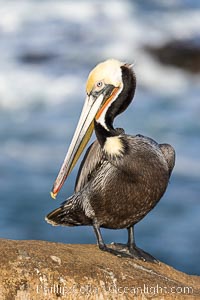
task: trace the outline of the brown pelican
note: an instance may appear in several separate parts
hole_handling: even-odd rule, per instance
[[[74,194],[70,197],[58,208],[48,214],[46,218],[47,222],[53,225],[75,226],[82,225],[92,225],[97,238],[98,245],[101,250],[125,257],[129,257],[151,261],[156,261],[152,256],[136,246],[134,238],[134,225],[142,219],[158,202],[163,195],[167,187],[171,173],[175,163],[175,150],[168,144],[159,144],[152,139],[141,135],[126,135],[123,129],[114,129],[113,124],[114,118],[125,110],[131,102],[135,92],[136,84],[136,78],[131,65],[111,59],[97,65],[91,72],[88,78],[86,88],[87,95],[79,121],[67,154],[52,189],[52,197],[56,197],[66,178],[72,170],[89,140],[94,128],[97,139],[88,149],[81,164],[76,181]],[[108,247],[104,242],[100,231],[100,227],[112,229],[121,229],[126,228],[128,232],[128,241],[126,245],[118,244]]]

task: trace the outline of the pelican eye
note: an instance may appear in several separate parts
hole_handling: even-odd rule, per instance
[[[101,81],[97,81],[94,85],[93,89],[92,89],[91,93],[95,99],[104,91],[105,85],[104,81],[102,79]]]
[[[96,92],[97,91],[101,90],[104,86],[104,82],[102,81],[98,81],[97,83],[96,81],[95,88]]]
[[[103,83],[102,81],[98,82],[97,83],[97,87],[102,87]]]

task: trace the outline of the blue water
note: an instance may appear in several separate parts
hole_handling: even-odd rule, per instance
[[[57,206],[72,193],[78,166],[73,171],[56,201],[51,200],[49,193],[72,137],[85,96],[85,84],[89,71],[96,63],[109,57],[114,57],[124,61],[133,62],[138,84],[135,99],[127,111],[116,119],[115,126],[125,128],[129,134],[139,133],[150,136],[159,142],[167,142],[172,144],[176,150],[177,158],[176,165],[167,192],[154,210],[136,226],[136,237],[138,245],[158,258],[178,269],[191,274],[200,274],[200,266],[199,262],[200,252],[199,227],[200,204],[199,200],[200,188],[200,158],[199,154],[200,144],[200,77],[189,74],[172,67],[162,66],[141,48],[145,45],[158,45],[173,38],[189,38],[199,34],[200,22],[200,12],[199,1],[147,1],[106,1],[46,1],[10,1],[2,0],[0,8],[0,50],[1,54],[0,69],[0,139],[1,143],[0,168],[0,183],[1,203],[0,234],[1,238],[20,239],[38,239],[68,243],[97,243],[91,227],[73,228],[52,227],[44,221],[45,215]],[[126,231],[102,230],[106,242],[117,241],[126,242]],[[44,59],[32,61],[27,58],[34,54],[43,55]]]

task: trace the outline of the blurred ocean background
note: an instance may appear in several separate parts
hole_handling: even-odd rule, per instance
[[[151,0],[147,1],[137,0],[133,1],[121,0],[116,1],[86,0],[69,1],[1,0],[0,5],[0,199],[0,237],[12,239],[37,239],[70,243],[97,243],[91,227],[74,228],[52,227],[44,221],[44,216],[72,194],[78,165],[69,177],[56,201],[51,199],[49,193],[60,166],[63,160],[79,117],[85,97],[85,84],[89,71],[99,62],[111,57],[132,63],[137,76],[137,89],[134,101],[125,113],[116,119],[115,126],[124,128],[128,134],[141,134],[149,136],[161,143],[166,142],[174,146],[177,155],[176,164],[167,192],[155,209],[136,226],[136,240],[138,245],[162,261],[190,274],[200,274],[200,104],[200,73],[196,68],[199,64],[199,56],[191,55],[198,58],[188,69],[185,57],[194,47],[197,55],[200,48],[200,2],[196,0]],[[179,65],[162,61],[162,57],[156,56],[155,51],[172,42],[170,53],[163,57],[177,55],[180,59],[179,50],[183,58]],[[114,241],[125,242],[127,238],[126,231],[102,230],[107,243]]]

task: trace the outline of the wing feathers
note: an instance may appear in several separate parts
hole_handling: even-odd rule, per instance
[[[87,149],[87,150],[83,159],[80,166],[76,180],[75,187],[75,191],[76,193],[82,189],[90,180],[91,178],[97,170],[100,165],[102,162],[103,157],[103,153],[101,148],[100,145],[97,140]]]

